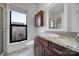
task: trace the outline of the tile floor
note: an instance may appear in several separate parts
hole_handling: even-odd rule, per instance
[[[7,56],[34,56],[34,44],[32,42],[34,41],[30,41],[28,44],[28,46],[26,48],[19,50],[18,51],[7,54]],[[33,44],[30,44],[31,43]]]
[[[6,56],[34,56],[34,52],[33,47],[29,48],[25,48],[21,50],[11,53],[10,53]]]

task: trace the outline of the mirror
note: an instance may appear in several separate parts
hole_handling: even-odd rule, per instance
[[[62,17],[60,16],[61,17],[53,18],[49,18],[49,28],[52,29],[61,29],[62,27]]]
[[[64,4],[62,2],[61,4],[57,4],[54,6],[52,8],[52,5],[50,9],[49,7],[48,14],[49,12],[48,19],[48,28],[51,29],[62,29],[63,25],[63,21],[64,9]]]

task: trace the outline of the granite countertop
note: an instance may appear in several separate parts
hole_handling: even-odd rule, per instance
[[[70,49],[74,51],[79,52],[79,43],[76,37],[66,36],[59,36],[51,34],[40,34],[37,36],[44,38],[49,41],[53,42],[60,45]]]

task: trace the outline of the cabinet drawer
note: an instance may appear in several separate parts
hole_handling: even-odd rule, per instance
[[[79,54],[79,53],[76,52],[69,49],[66,49],[66,53],[67,51],[70,56],[75,56],[77,54]]]
[[[66,48],[55,43],[51,42],[49,42],[49,49],[52,50],[53,48],[53,47],[58,50],[61,51],[65,51],[66,49]]]
[[[76,52],[71,50],[71,49],[66,48],[55,43],[51,42],[49,42],[49,49],[54,53],[57,55],[64,56],[73,56],[77,54],[79,54],[79,53]]]
[[[69,54],[65,51],[60,51],[55,48],[53,48],[52,50],[52,54],[53,53],[57,56],[67,56]]]

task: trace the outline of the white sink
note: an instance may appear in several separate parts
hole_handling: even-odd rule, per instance
[[[40,36],[47,37],[60,37],[60,35],[56,34],[52,34],[47,33],[43,34],[40,34]]]
[[[49,38],[50,37],[60,37],[60,35],[56,34],[47,34]]]

